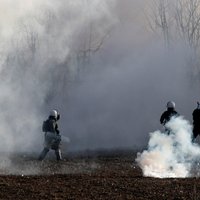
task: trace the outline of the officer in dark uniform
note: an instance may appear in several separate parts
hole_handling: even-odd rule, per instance
[[[40,153],[39,160],[43,160],[50,149],[54,150],[55,152],[56,157],[58,161],[62,159],[61,155],[60,144],[61,140],[61,136],[59,133],[57,121],[58,121],[60,117],[59,113],[55,110],[52,110],[50,113],[49,118],[45,121],[43,122],[43,126],[42,128],[45,133],[45,135],[44,140],[45,138],[44,144],[44,148],[42,152]]]
[[[160,119],[160,122],[164,127],[166,123],[169,122],[172,117],[180,116],[179,115],[178,113],[175,109],[175,103],[173,101],[169,101],[167,104],[167,111],[163,112]],[[169,135],[170,131],[171,130],[166,129],[165,130]]]
[[[198,101],[197,103],[197,107],[193,112],[192,114],[193,118],[193,141],[199,134],[200,136],[200,104]]]

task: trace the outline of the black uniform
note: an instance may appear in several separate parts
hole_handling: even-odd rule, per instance
[[[168,108],[167,111],[166,111],[162,114],[160,119],[160,123],[164,125],[168,122],[170,121],[171,117],[175,116],[179,116],[178,112],[176,111],[172,108]]]
[[[193,139],[195,139],[200,133],[200,109],[198,108],[197,108],[193,111],[192,116],[193,114]]]
[[[43,132],[52,132],[58,134],[59,134],[60,131],[58,129],[57,119],[54,118],[56,117],[50,116],[49,117],[45,122],[44,120],[42,128]]]

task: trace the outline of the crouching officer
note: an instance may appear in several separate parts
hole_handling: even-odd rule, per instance
[[[57,121],[60,119],[60,115],[57,110],[52,110],[47,120],[43,122],[43,124],[42,129],[44,133],[45,131],[44,142],[44,148],[42,152],[41,152],[39,156],[39,160],[43,160],[49,151],[51,149],[55,151],[55,153],[57,160],[58,161],[62,159],[61,154],[60,146],[61,140],[61,136],[59,133]]]

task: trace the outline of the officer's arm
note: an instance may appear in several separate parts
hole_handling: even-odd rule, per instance
[[[58,126],[56,122],[55,129],[57,134],[61,133],[60,132],[58,129]]]
[[[164,122],[164,112],[161,116],[160,121],[161,124],[165,123]]]

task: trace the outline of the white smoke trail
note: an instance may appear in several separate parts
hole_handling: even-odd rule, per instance
[[[200,147],[196,144],[192,142],[192,127],[187,120],[182,117],[172,118],[166,125],[167,129],[171,130],[170,136],[160,131],[156,131],[150,134],[150,139],[148,145],[148,149],[137,155],[136,161],[142,169],[144,176],[156,177],[160,178],[175,177],[187,177],[191,176],[191,170],[193,165],[197,159],[200,155]]]
[[[96,0],[82,1],[73,0],[65,1],[61,0],[57,1],[48,0],[42,1],[37,0],[33,1],[19,0],[13,1],[2,0],[0,3],[0,56],[0,91],[1,89],[0,100],[1,109],[0,116],[1,121],[0,142],[0,152],[36,151],[42,142],[40,142],[43,138],[41,134],[41,124],[45,114],[52,107],[58,107],[58,98],[53,99],[52,106],[47,104],[47,100],[51,103],[50,96],[56,96],[61,93],[67,96],[68,88],[64,87],[72,80],[70,79],[77,70],[77,55],[83,48],[81,43],[88,42],[89,33],[88,28],[92,23],[91,32],[96,35],[92,42],[95,43],[106,34],[114,22],[110,10],[112,6],[112,2]]]
[[[7,153],[0,162],[0,170],[15,168],[12,163],[9,155],[18,152],[35,152],[42,150],[43,137],[41,126],[45,114],[49,112],[49,109],[57,107],[63,117],[64,114],[58,106],[59,100],[68,96],[68,84],[74,81],[77,71],[77,56],[89,42],[90,48],[96,45],[111,28],[115,22],[111,12],[114,1],[89,0],[85,1],[71,0],[67,1],[61,0],[58,1],[48,0],[41,1],[37,0],[32,1],[20,0],[1,0],[0,3],[0,101],[1,108],[0,115],[1,124],[0,135],[0,158],[3,151]],[[69,142],[68,137],[63,136],[63,142],[66,146]],[[60,124],[61,135],[63,132]]]

